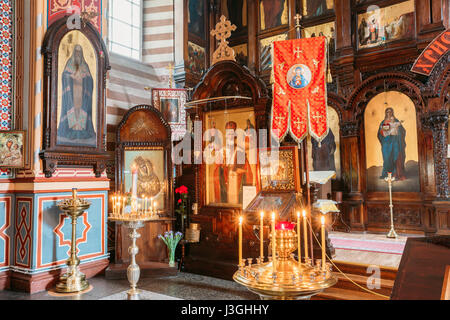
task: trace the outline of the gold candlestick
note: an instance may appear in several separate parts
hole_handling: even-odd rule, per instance
[[[243,218],[241,215],[239,218],[239,251],[239,266],[243,265],[242,264],[242,226]]]
[[[321,218],[321,233],[322,251],[322,271],[325,271],[326,269],[326,258],[325,251],[326,247],[325,240],[325,218],[323,215]]]
[[[308,257],[308,247],[307,230],[307,221],[306,212],[304,209],[302,213],[303,217],[303,221],[304,237],[304,242],[305,262],[306,264]]]
[[[389,203],[390,213],[391,227],[389,232],[387,235],[388,238],[397,238],[398,236],[394,228],[393,213],[392,193],[392,182],[395,181],[395,177],[392,177],[392,173],[390,171],[387,178],[385,178],[385,181],[389,182],[388,183],[389,190],[390,204]]]
[[[77,198],[77,189],[73,188],[72,191],[72,198],[66,199],[58,203],[57,206],[68,216],[72,219],[72,232],[70,256],[66,263],[68,267],[67,272],[60,277],[56,287],[56,292],[65,293],[80,292],[87,289],[89,285],[84,274],[79,269],[80,261],[76,253],[76,231],[77,219],[90,207],[91,203],[83,199]]]
[[[261,264],[263,261],[264,255],[263,238],[263,229],[264,211],[261,211],[260,216],[260,252]]]

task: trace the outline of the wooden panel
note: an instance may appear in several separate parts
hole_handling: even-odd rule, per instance
[[[391,298],[393,300],[440,300],[444,281],[444,277],[446,270],[446,266],[450,264],[450,236],[436,236],[438,237],[418,238],[408,238],[399,267]]]

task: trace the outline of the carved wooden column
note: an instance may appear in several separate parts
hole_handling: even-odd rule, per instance
[[[422,121],[423,125],[431,130],[433,135],[433,146],[434,160],[436,183],[436,196],[437,200],[450,200],[450,195],[448,183],[449,183],[449,177],[447,163],[447,132],[449,115],[447,110],[442,110],[429,113],[422,117]]]
[[[351,94],[355,86],[354,53],[354,49],[352,45],[352,18],[350,13],[351,11],[351,0],[335,1],[336,23],[336,56],[334,63],[338,84],[338,90],[340,95],[347,97]]]
[[[342,175],[344,186],[344,196],[342,208],[342,212],[344,219],[348,221],[353,231],[354,230],[365,230],[365,223],[363,205],[363,196],[361,192],[361,181],[360,156],[359,147],[360,143],[358,137],[360,133],[358,121],[345,121],[341,127],[341,151]]]

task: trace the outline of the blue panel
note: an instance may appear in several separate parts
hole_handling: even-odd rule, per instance
[[[68,252],[70,249],[70,243],[72,229],[70,217],[66,217],[63,224],[56,230],[60,222],[61,210],[55,205],[61,200],[45,200],[42,205],[43,216],[42,227],[42,265],[46,265],[55,262],[68,259]],[[106,234],[104,236],[105,239],[102,239],[102,231],[105,227],[102,223],[102,197],[96,198],[89,198],[91,205],[87,212],[87,222],[88,226],[85,225],[85,218],[79,217],[77,221],[77,239],[82,238],[86,229],[89,228],[86,234],[86,242],[78,244],[79,251],[78,255],[81,260],[85,256],[95,254],[103,254],[102,249],[102,241],[104,241],[106,249]],[[90,193],[78,193],[82,196]],[[100,194],[96,191],[95,195]],[[50,196],[56,196],[54,193]],[[67,244],[62,243],[67,242]]]

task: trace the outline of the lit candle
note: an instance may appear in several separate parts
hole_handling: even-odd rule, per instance
[[[304,209],[302,213],[303,217],[303,221],[304,235],[304,243],[305,249],[304,247],[305,255],[305,262],[307,262],[308,256],[308,248],[307,231],[307,221],[306,212]]]
[[[326,260],[325,255],[325,250],[326,246],[325,241],[325,216],[322,216],[321,219],[321,234],[322,240],[321,238],[322,244],[322,271],[325,271]]]
[[[153,215],[153,196],[150,200],[150,210]]]
[[[123,196],[122,199],[123,202],[121,208],[122,212],[120,213],[123,215],[125,211],[125,207],[127,202],[127,197],[125,196]]]
[[[264,211],[261,211],[260,216],[260,252],[261,264],[263,261],[264,255],[263,238],[263,230],[264,224],[263,226],[264,215]]]
[[[242,226],[243,218],[241,215],[239,218],[239,266],[241,266],[242,262]]]
[[[156,200],[154,203],[153,201],[153,206],[154,208],[153,207],[154,213],[156,213],[156,209],[157,203]]]
[[[135,198],[137,197],[137,186],[138,174],[137,167],[133,165],[131,169],[132,171],[132,197]]]
[[[275,273],[276,269],[276,239],[275,232],[276,234],[275,227],[275,214],[276,213],[272,212],[272,252],[273,270]]]
[[[300,213],[298,210],[297,215],[297,236],[298,254],[298,260],[299,266],[301,263],[301,243],[300,226]]]
[[[117,213],[119,214],[122,212],[120,211],[121,203],[122,199],[121,196],[118,196],[117,209]]]
[[[144,210],[147,214],[148,208],[148,199],[149,198],[145,197],[144,208]]]

